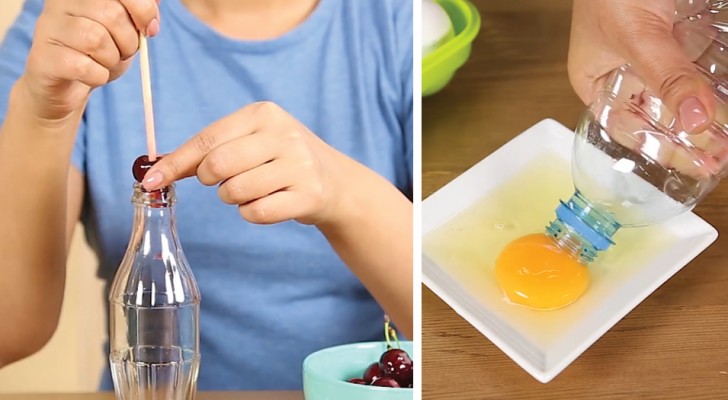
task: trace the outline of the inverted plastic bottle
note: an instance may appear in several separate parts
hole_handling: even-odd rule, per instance
[[[703,132],[688,134],[674,114],[670,112],[655,92],[649,89],[629,65],[622,66],[611,74],[604,87],[582,117],[577,128],[573,147],[572,170],[575,193],[556,208],[556,218],[546,228],[550,249],[567,254],[575,261],[585,266],[614,244],[613,235],[622,227],[645,226],[662,222],[689,210],[714,189],[726,171],[728,160],[728,53],[728,27],[725,23],[728,5],[723,1],[701,1],[679,0],[673,34],[713,89],[718,111],[716,121]],[[499,282],[512,285],[510,301],[533,306],[533,299],[525,299],[527,287],[518,283],[519,275],[535,271],[558,272],[558,265],[526,267],[520,271],[506,271],[503,261],[512,259],[513,246],[508,245],[500,257]],[[533,258],[534,265],[542,262]]]
[[[139,183],[135,183],[132,201],[135,208],[133,231],[127,250],[115,277],[110,292],[110,361],[116,397],[122,400],[158,399],[173,400],[193,399],[195,395],[200,358],[199,345],[199,313],[200,295],[197,284],[181,248],[175,227],[174,208],[176,197],[173,185],[154,192],[146,192]]]

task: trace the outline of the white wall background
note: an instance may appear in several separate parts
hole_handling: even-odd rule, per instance
[[[81,230],[77,229],[68,262],[68,272],[65,296],[59,327],[53,338],[43,350],[29,358],[6,367],[0,370],[0,393],[57,392],[89,392],[97,390],[101,369],[107,361],[103,355],[103,341],[106,329],[103,316],[106,303],[102,296],[102,283],[95,275],[96,261],[93,255],[85,245]],[[23,0],[0,0],[0,38],[4,37],[7,28],[11,25],[21,8]]]

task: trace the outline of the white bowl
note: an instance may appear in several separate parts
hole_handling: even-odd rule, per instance
[[[567,307],[553,311],[537,311],[506,303],[492,275],[492,262],[497,254],[484,254],[478,266],[461,265],[463,261],[444,257],[442,247],[452,246],[461,252],[477,251],[463,246],[477,246],[477,240],[469,244],[434,242],[430,234],[483,198],[496,192],[536,162],[542,162],[544,153],[552,154],[549,168],[559,171],[552,183],[560,188],[541,197],[494,204],[512,215],[525,207],[535,207],[527,212],[538,217],[523,222],[521,228],[491,237],[482,237],[482,243],[498,240],[497,247],[525,233],[541,231],[554,217],[553,212],[560,198],[566,200],[572,193],[570,166],[573,132],[553,120],[543,120],[518,136],[423,201],[423,282],[458,313],[537,380],[548,383],[637,305],[712,243],[719,235],[714,228],[693,213],[685,213],[659,225],[636,229],[624,229],[615,236],[616,245],[590,266],[591,284],[583,297]],[[461,227],[449,227],[458,230],[473,229],[474,221],[465,221]],[[544,185],[534,181],[532,185]]]

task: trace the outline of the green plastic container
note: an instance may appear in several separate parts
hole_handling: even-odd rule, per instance
[[[303,362],[303,378],[304,396],[306,400],[413,400],[413,389],[403,388],[390,388],[353,384],[345,381],[351,378],[360,377],[369,365],[373,362],[378,361],[382,353],[386,351],[386,342],[370,342],[366,343],[358,343],[327,348],[316,352],[308,356]],[[401,341],[401,348],[412,355],[413,349],[412,342]],[[415,360],[414,368],[420,368],[420,364]]]
[[[436,93],[447,85],[453,77],[455,73],[469,58],[473,41],[479,33],[481,22],[480,14],[475,6],[467,0],[436,0],[446,11],[452,22],[455,36],[426,56],[422,61],[422,95],[426,96]]]

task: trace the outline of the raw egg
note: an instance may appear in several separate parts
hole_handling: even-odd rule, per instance
[[[580,297],[586,290],[589,284],[589,274],[587,268],[563,250],[549,237],[544,234],[533,234],[521,237],[509,243],[503,250],[496,260],[495,267],[496,278],[504,293],[511,302],[535,309],[542,310],[551,310],[560,308],[571,303]]]

